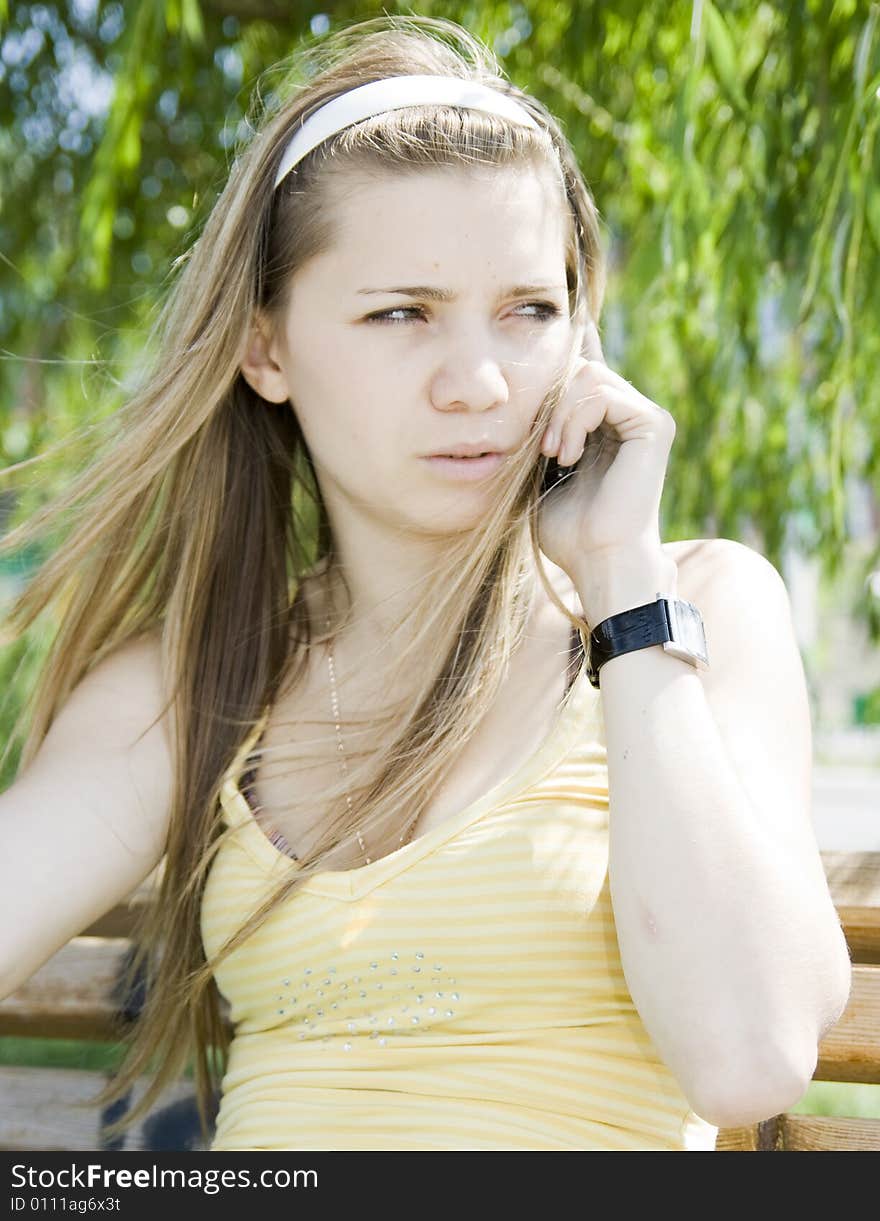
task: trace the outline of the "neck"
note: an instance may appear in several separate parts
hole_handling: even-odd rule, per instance
[[[328,613],[336,658],[336,673],[341,683],[371,678],[374,686],[378,675],[387,675],[415,634],[418,626],[403,621],[415,605],[423,602],[449,553],[450,538],[404,535],[400,529],[391,530],[367,516],[345,515],[345,529],[341,529],[337,514],[332,515],[332,523],[336,556],[331,564],[324,558],[305,580],[303,592],[315,630],[323,638]],[[419,673],[424,668],[424,657],[413,656],[401,678]],[[544,556],[544,565],[555,588],[565,575]],[[547,599],[545,593],[539,591],[534,610],[536,615]]]
[[[403,624],[410,611],[424,599],[449,546],[448,539],[406,536],[398,529],[390,530],[364,516],[347,515],[344,523],[337,522],[334,514],[333,527],[336,555],[332,566],[323,561],[315,570],[314,597],[309,607],[323,633],[328,612],[333,634],[350,647],[372,654],[374,650],[386,648],[399,652],[414,629]]]

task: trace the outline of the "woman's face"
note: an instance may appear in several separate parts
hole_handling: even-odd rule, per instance
[[[523,441],[554,378],[567,359],[571,334],[565,270],[566,221],[557,185],[544,173],[479,168],[426,173],[379,182],[363,179],[334,206],[338,238],[334,248],[306,263],[292,279],[288,310],[261,359],[248,360],[242,368],[251,385],[272,402],[290,399],[310,450],[328,510],[356,511],[434,534],[465,529],[477,522],[498,479],[505,479],[503,458],[490,470],[427,460],[462,443],[507,452]]]

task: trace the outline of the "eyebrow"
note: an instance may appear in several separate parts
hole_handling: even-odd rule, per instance
[[[448,290],[432,286],[420,285],[410,285],[379,288],[362,288],[357,290],[359,295],[382,294],[397,294],[423,298],[427,300],[447,303],[455,300],[455,294]],[[500,295],[520,296],[557,291],[567,291],[567,285],[563,284],[542,285],[538,284],[525,284],[512,287],[504,291]]]

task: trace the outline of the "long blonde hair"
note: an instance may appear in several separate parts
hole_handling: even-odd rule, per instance
[[[388,691],[407,690],[377,722],[380,747],[349,758],[349,774],[325,796],[335,809],[316,846],[207,963],[198,922],[206,875],[216,852],[236,828],[224,828],[218,799],[227,770],[288,679],[295,688],[323,624],[312,624],[300,590],[306,573],[337,560],[329,521],[304,439],[290,403],[269,404],[248,385],[240,371],[255,313],[278,320],[294,272],[334,242],[330,201],[351,171],[400,175],[440,167],[519,166],[553,172],[569,219],[566,264],[571,318],[599,320],[605,284],[598,214],[571,147],[545,106],[508,83],[492,51],[462,28],[441,18],[386,16],[351,25],[294,54],[273,110],[256,117],[200,236],[185,257],[149,338],[150,357],[119,416],[112,442],[49,507],[4,539],[5,551],[71,518],[70,534],[39,570],[8,613],[14,634],[25,632],[46,607],[58,608],[59,626],[36,685],[20,767],[31,761],[62,702],[90,668],[122,643],[145,632],[158,633],[173,730],[174,793],[157,897],[145,910],[126,978],[146,978],[146,999],[118,1073],[91,1105],[119,1100],[146,1070],[155,1076],[138,1105],[104,1131],[114,1137],[144,1113],[192,1059],[200,1118],[206,1141],[230,1042],[213,971],[342,844],[412,822],[431,800],[454,754],[470,737],[496,697],[535,601],[535,572],[559,609],[582,628],[556,596],[542,568],[535,526],[543,467],[539,440],[565,384],[561,369],[511,467],[513,474],[478,528],[450,537],[447,551],[406,617],[400,674],[415,655],[423,659],[415,686],[382,676]],[[371,79],[420,72],[459,76],[511,92],[538,120],[539,132],[481,113],[427,105],[385,113],[338,133],[311,154],[273,191],[275,171],[288,138],[303,116],[325,101]]]

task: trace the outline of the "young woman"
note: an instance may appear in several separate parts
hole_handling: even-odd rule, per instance
[[[101,1100],[118,1097],[158,1058],[155,1083],[130,1123],[193,1056],[204,1119],[221,1085],[212,1149],[709,1149],[718,1128],[771,1116],[801,1097],[814,1071],[818,1042],[846,1004],[850,962],[809,825],[809,707],[783,581],[764,558],[731,540],[661,543],[658,511],[675,428],[672,416],[604,363],[597,330],[605,281],[597,210],[561,129],[539,101],[511,87],[487,48],[446,20],[381,17],[325,39],[317,69],[269,115],[240,157],[163,311],[154,361],[125,410],[125,427],[57,509],[81,505],[78,526],[23,595],[15,614],[22,629],[55,597],[65,612],[40,683],[20,776],[0,799],[0,981],[7,993],[161,863],[161,879],[139,941],[148,995],[123,1072]]]

